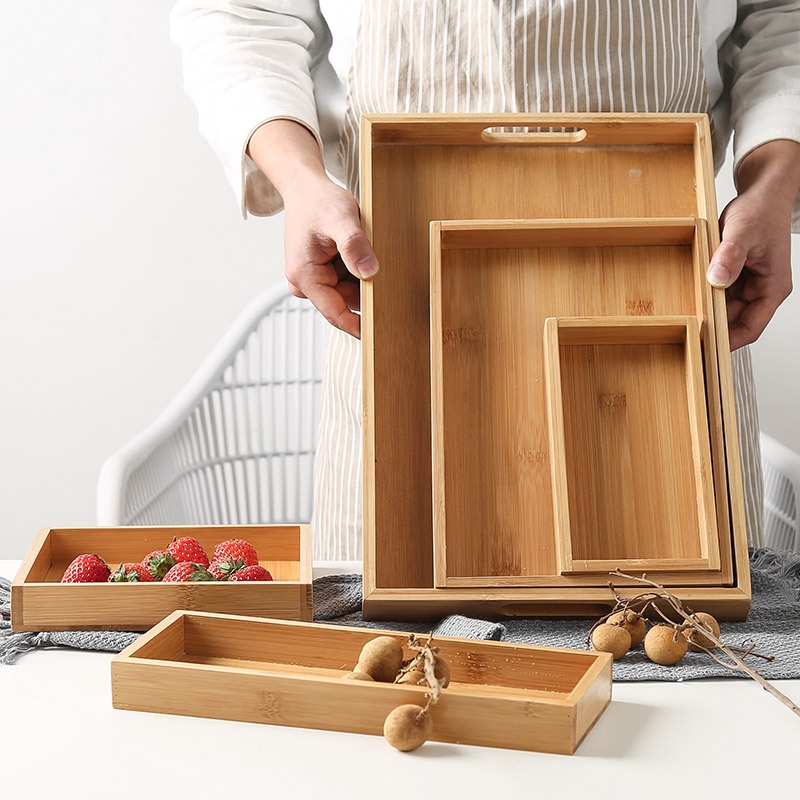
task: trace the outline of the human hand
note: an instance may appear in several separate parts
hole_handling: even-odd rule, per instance
[[[369,279],[378,271],[378,262],[370,243],[361,227],[357,202],[351,194],[326,178],[322,178],[304,191],[287,195],[285,202],[285,226],[284,239],[286,275],[291,290],[294,296],[308,298],[331,324],[356,337],[360,337],[360,279]]]
[[[708,280],[713,286],[726,289],[726,302],[730,344],[732,350],[756,341],[772,318],[779,305],[787,298],[792,289],[790,228],[788,222],[772,213],[769,198],[754,196],[744,192],[729,203],[723,211],[720,220],[722,241],[712,257],[708,272]]]
[[[797,178],[792,171],[779,168],[785,157],[796,158],[800,144],[784,140],[764,144],[749,154],[739,166],[739,195],[727,205],[720,216],[721,244],[712,256],[706,277],[713,286],[726,289],[727,312],[731,349],[736,349],[757,340],[782,302],[787,298],[792,289],[791,252],[791,206],[797,194]]]
[[[378,270],[378,260],[360,224],[360,213],[356,199],[327,176],[317,141],[306,127],[292,120],[276,119],[261,125],[252,135],[248,144],[248,153],[281,194],[284,204],[285,273],[291,290],[295,296],[309,299],[331,324],[356,337],[360,338],[360,293],[359,280],[371,278]]]

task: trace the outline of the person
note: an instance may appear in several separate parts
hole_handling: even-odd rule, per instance
[[[325,401],[317,455],[314,529],[316,558],[360,558],[359,282],[377,275],[379,262],[361,227],[358,200],[358,118],[363,112],[640,111],[710,113],[716,166],[722,165],[731,136],[737,194],[720,215],[721,242],[708,264],[707,279],[713,286],[725,288],[745,482],[748,533],[753,544],[761,543],[761,486],[757,411],[748,350],[791,290],[791,231],[800,227],[800,0],[676,0],[560,0],[376,0],[332,3],[326,10],[318,0],[242,2],[178,0],[171,14],[172,37],[182,50],[186,90],[198,107],[200,127],[225,167],[244,216],[285,212],[285,273],[293,294],[310,300],[332,325],[325,370]],[[349,69],[332,67],[332,46],[340,39],[353,45]]]

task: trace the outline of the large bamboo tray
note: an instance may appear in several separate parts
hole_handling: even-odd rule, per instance
[[[309,525],[263,526],[188,526],[95,528],[42,528],[28,551],[11,586],[11,624],[14,631],[90,630],[147,630],[174,610],[183,609],[273,617],[294,620],[311,620],[313,616],[311,543]],[[210,553],[215,544],[233,537],[245,538],[256,547],[260,561],[271,573],[274,580],[267,582],[113,583],[61,584],[60,580],[68,564],[80,553],[94,552],[105,559],[113,570],[121,562],[140,561],[149,551],[165,547],[174,536],[194,535]]]
[[[700,554],[709,569],[673,569],[675,594],[726,619],[741,619],[748,613],[750,594],[746,533],[724,293],[705,286],[702,257],[718,244],[714,179],[707,118],[702,115],[574,115],[416,116],[374,115],[362,119],[362,211],[365,225],[382,265],[381,273],[362,287],[362,329],[364,380],[364,617],[405,619],[453,612],[493,614],[588,614],[611,605],[606,575],[581,571],[563,574],[554,523],[551,535],[532,533],[541,548],[520,556],[518,541],[507,554],[503,535],[487,569],[436,570],[434,518],[432,351],[430,290],[432,255],[430,222],[452,220],[496,226],[534,220],[606,227],[609,220],[692,221],[691,245],[694,271],[675,282],[671,295],[666,280],[650,299],[634,291],[625,300],[604,302],[615,285],[610,268],[599,283],[586,283],[600,309],[551,308],[547,316],[696,315],[700,327],[720,568]],[[486,242],[476,249],[508,254],[508,243],[489,242],[487,231],[443,233],[442,258],[468,260],[476,243],[458,244],[480,234]],[[551,481],[549,431],[539,428],[539,435],[523,445],[534,480]],[[568,128],[555,135],[518,133],[520,126]],[[551,500],[534,513],[547,517],[553,515]]]
[[[424,687],[342,680],[341,676],[354,667],[361,647],[379,632],[367,629],[176,611],[111,660],[112,696],[114,708],[381,735],[384,719],[393,708],[405,703],[425,704]],[[442,637],[435,641],[451,667],[452,681],[431,711],[434,725],[433,739],[439,741],[572,755],[611,700],[611,658],[604,653]],[[379,631],[406,644],[409,634]]]

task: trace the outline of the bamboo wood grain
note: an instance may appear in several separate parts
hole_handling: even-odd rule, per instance
[[[598,491],[592,475],[615,475],[614,459],[632,451],[612,438],[593,449],[595,463],[577,471],[590,473],[580,489],[589,505],[606,507],[615,515],[629,507],[626,543],[616,556],[636,547],[627,557],[652,568],[711,571],[705,580],[720,580],[719,536],[728,537],[730,532],[716,530],[698,324],[693,317],[663,318],[638,314],[673,313],[692,315],[697,309],[694,251],[696,228],[694,220],[602,220],[434,222],[431,227],[431,334],[435,586],[455,586],[526,583],[560,570],[557,559],[543,560],[566,540],[555,532],[551,496],[558,504],[570,494],[549,471],[555,445],[548,440],[547,354],[543,346],[545,321],[551,312],[607,314],[608,324],[601,324],[602,316],[564,322],[564,337],[576,344],[591,329],[594,345],[619,344],[608,366],[620,384],[633,381],[633,394],[649,402],[637,413],[639,462],[628,475]],[[654,472],[643,439],[650,426],[662,431],[663,464],[674,464],[665,474]],[[581,526],[602,551],[612,523],[583,518]],[[641,370],[642,348],[620,346],[638,344],[664,345],[648,355],[649,368]],[[608,572],[599,554],[587,560],[583,571]],[[661,544],[677,537],[673,552],[687,560],[680,568]],[[580,406],[569,415],[586,420],[596,412]],[[680,478],[679,493],[690,505],[674,503],[673,481]],[[649,484],[653,479],[662,502],[655,504]],[[670,413],[678,414],[679,426],[666,424]],[[680,518],[684,510],[700,522]],[[625,360],[637,359],[627,370]],[[571,449],[583,451],[580,441]]]
[[[704,115],[413,115],[409,116],[373,115],[362,120],[362,208],[364,224],[382,263],[381,274],[362,286],[362,338],[364,377],[364,611],[367,616],[396,613],[404,601],[419,611],[435,586],[432,494],[431,365],[430,310],[426,301],[430,277],[428,229],[431,220],[558,220],[604,218],[702,218],[697,223],[709,236],[696,235],[692,245],[695,262],[704,266],[716,232],[716,212],[707,119]],[[736,437],[725,378],[725,365],[717,372],[717,361],[727,342],[716,335],[725,326],[724,301],[714,300],[701,272],[695,272],[686,291],[693,298],[691,312],[703,318],[703,347],[712,444],[713,476],[720,536],[720,597],[741,613],[741,596],[726,591],[746,578],[746,547],[741,494],[728,493],[729,437]],[[511,137],[492,129],[525,125],[572,128],[559,141]],[[577,594],[563,597],[565,613],[583,598]],[[555,563],[554,545],[540,558]],[[525,579],[539,584],[550,578],[533,574]],[[572,135],[575,128],[586,132],[578,143]],[[386,605],[387,593],[398,598],[397,605]],[[500,548],[500,559],[518,556]],[[629,311],[648,312],[634,304]]]
[[[626,571],[719,571],[720,560],[711,474],[711,463],[698,328],[696,318],[550,318],[545,321],[556,524],[562,573],[591,571],[606,574],[618,563],[627,562]]]
[[[599,617],[611,611],[614,605],[614,600],[608,589],[598,588],[596,584],[579,584],[573,580],[559,585],[531,586],[449,587],[445,589],[376,588],[371,591],[368,604],[364,607],[364,620],[393,620],[402,621],[437,620],[450,613],[458,613],[478,618],[578,616]],[[722,585],[718,583],[709,585],[680,585],[678,579],[668,575],[662,582],[670,585],[670,591],[695,611],[706,611],[721,621],[742,621],[747,619],[751,601],[749,588]],[[641,593],[641,586],[619,589],[620,597],[632,597]]]
[[[341,681],[342,670],[355,662],[362,646],[378,632],[363,629],[178,611],[144,637],[111,660],[112,700],[115,708],[208,717],[381,735],[385,715],[405,702],[425,703],[424,687]],[[607,706],[611,696],[611,659],[604,653],[442,637],[436,641],[453,672],[453,681],[431,711],[434,721],[434,739],[440,741],[571,754]],[[381,630],[406,645],[409,634]],[[157,646],[161,639],[169,640],[164,647]]]
[[[408,115],[376,114],[367,116],[368,124],[375,126],[372,142],[384,145],[455,145],[468,146],[495,145],[499,142],[527,145],[577,145],[597,147],[606,145],[647,145],[651,147],[662,145],[693,145],[692,150],[703,133],[698,131],[702,114],[617,114],[547,113],[535,114],[503,113],[490,115],[480,114],[439,115],[427,114]],[[522,137],[509,130],[504,136],[497,128],[518,128],[525,125],[533,129],[553,127],[565,127],[583,131],[585,135],[579,137],[562,135]]]

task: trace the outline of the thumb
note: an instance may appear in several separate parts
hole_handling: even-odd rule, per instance
[[[366,235],[359,225],[354,228],[349,229],[337,238],[336,242],[339,253],[347,269],[355,276],[362,279],[368,279],[374,276],[379,270],[378,260]]]
[[[716,288],[726,288],[735,282],[744,267],[747,255],[747,251],[742,246],[730,241],[723,240],[712,256],[706,275],[708,282]]]

